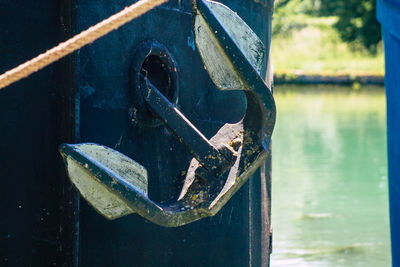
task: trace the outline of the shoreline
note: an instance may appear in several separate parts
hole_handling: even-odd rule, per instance
[[[288,72],[282,73],[278,72],[274,73],[274,85],[287,84],[321,84],[344,85],[352,85],[356,84],[365,85],[375,85],[384,86],[384,75],[368,74],[319,74],[309,73],[298,71],[293,72]]]

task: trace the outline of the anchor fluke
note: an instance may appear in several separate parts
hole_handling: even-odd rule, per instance
[[[97,211],[110,220],[118,218],[136,212],[130,206],[123,195],[124,192],[120,188],[122,187],[147,197],[148,189],[148,179],[147,170],[142,166],[133,160],[119,152],[104,146],[90,143],[73,145],[67,144],[62,144],[59,149],[65,161],[70,179],[74,186],[78,189],[81,194]]]

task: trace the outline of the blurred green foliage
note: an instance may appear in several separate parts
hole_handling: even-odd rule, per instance
[[[381,39],[381,33],[380,26],[375,17],[376,11],[376,0],[275,0],[275,7],[273,31],[273,35],[280,34],[287,34],[296,29],[304,28],[307,24],[307,20],[311,17],[336,16],[338,20],[332,25],[338,32],[342,40],[350,44],[355,48],[359,47],[363,47],[372,53],[376,53],[377,49],[377,45]]]
[[[339,19],[334,26],[339,32],[342,39],[347,42],[361,43],[365,48],[374,53],[376,52],[377,43],[381,40],[381,29],[379,24],[376,19],[376,0],[345,0],[343,1],[338,1],[338,6],[336,11]]]

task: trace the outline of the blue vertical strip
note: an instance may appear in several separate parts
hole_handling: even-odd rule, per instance
[[[388,145],[389,185],[390,218],[391,228],[392,258],[392,267],[400,267],[400,0],[392,0],[388,1],[382,0],[377,0],[377,19],[381,22],[383,30],[383,35],[385,51],[385,83],[387,99],[387,123]]]
[[[393,266],[396,267],[400,267],[400,40],[394,37],[389,31],[384,28],[383,32],[385,45],[385,57],[386,75],[385,80],[387,100],[387,123],[388,145],[389,184],[390,221],[391,225],[392,258]]]

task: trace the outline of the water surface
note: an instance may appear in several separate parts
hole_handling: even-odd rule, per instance
[[[273,171],[272,194],[273,250],[270,266],[341,266],[346,267],[367,266],[390,267],[390,249],[387,184],[385,96],[383,88],[362,88],[356,91],[345,87],[302,87],[278,86],[274,89],[278,112],[276,128],[273,137]]]

